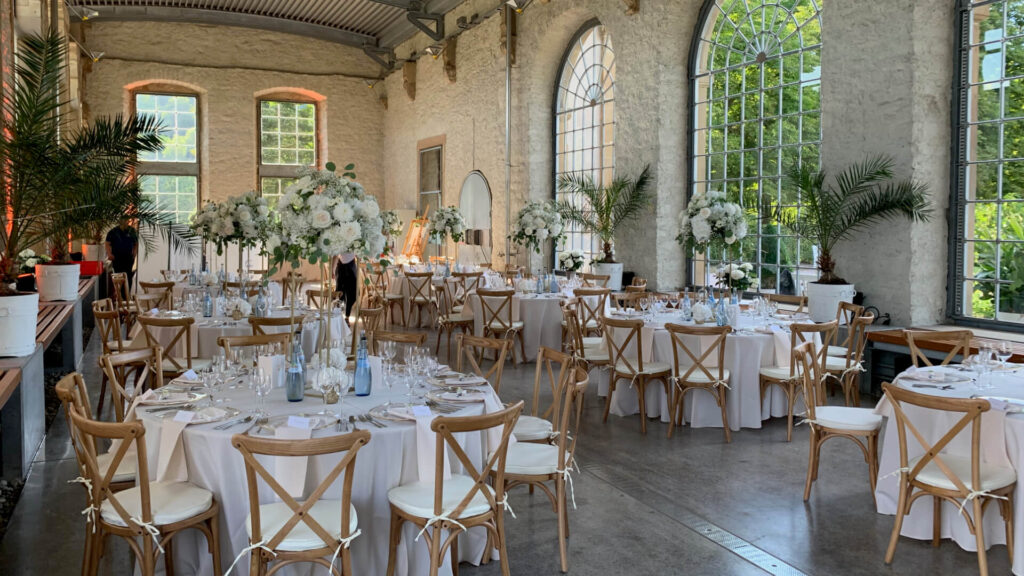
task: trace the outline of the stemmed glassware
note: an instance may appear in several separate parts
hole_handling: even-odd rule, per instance
[[[255,372],[255,376],[253,380],[253,389],[257,396],[257,419],[264,419],[269,416],[265,408],[265,399],[272,389],[273,377],[260,367]]]
[[[1006,364],[1013,353],[1011,342],[1003,340],[1005,341],[1000,341],[995,350],[996,357],[1000,362],[1003,369],[1006,369]]]
[[[394,341],[383,341],[378,343],[378,352],[382,359],[382,366],[383,372],[382,379],[384,384],[388,391],[391,391],[390,373],[391,367],[391,363],[396,354],[396,346]]]

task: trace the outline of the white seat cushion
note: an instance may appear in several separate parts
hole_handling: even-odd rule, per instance
[[[582,340],[584,347],[591,348],[595,348],[599,347],[603,345],[604,341],[603,337],[583,337]]]
[[[671,371],[671,367],[668,363],[662,362],[644,362],[642,374],[651,375],[649,374],[667,373]],[[633,374],[638,367],[639,363],[636,358],[628,358],[629,365],[627,366],[625,362],[621,360],[617,362],[615,368],[617,372],[625,374]],[[632,370],[629,366],[633,366]]]
[[[125,454],[119,465],[115,474],[112,479],[112,482],[123,482],[135,480],[137,469],[137,454],[133,451]],[[97,456],[97,463],[100,474],[105,476],[109,468],[113,455],[109,453],[105,453]]]
[[[431,298],[420,296],[416,296],[409,299],[413,302],[423,304],[433,303],[435,301]]]
[[[549,438],[553,429],[552,423],[547,420],[541,418],[530,416],[520,416],[514,428],[513,433],[517,440],[526,442],[540,440]]]
[[[778,380],[789,380],[791,377],[790,367],[772,367],[768,368],[761,368],[759,374],[766,377]],[[798,376],[802,373],[798,366],[793,372],[793,374]]]
[[[404,296],[401,294],[386,293],[388,294],[385,294],[385,299],[390,302],[391,301],[399,301],[404,300]]]
[[[838,371],[840,372],[846,370],[847,366],[845,357],[840,358],[838,357],[830,357],[832,356],[826,358],[826,370],[831,371]]]
[[[452,307],[452,309],[453,313],[460,314],[462,313],[464,309],[464,305],[456,305]]]
[[[835,346],[833,345],[828,347],[827,354],[828,356],[841,357],[845,357],[848,351],[846,347],[840,346]]]
[[[308,510],[308,516],[312,517],[329,533],[339,539],[341,538],[341,502],[337,500],[319,500]],[[304,522],[299,521],[276,548],[285,551],[299,551],[321,548],[326,546],[322,539]],[[272,538],[292,515],[292,510],[283,502],[260,505],[260,520],[263,533],[257,540]],[[358,524],[356,510],[350,503],[350,514],[349,535],[356,531]],[[246,517],[246,533],[252,538],[251,515]]]
[[[840,406],[820,406],[815,408],[815,420],[817,424],[831,428],[847,430],[868,431],[879,429],[882,422],[882,416],[875,414],[872,409]]]
[[[599,324],[596,320],[592,319],[582,325],[582,328],[586,330],[599,329]]]
[[[389,502],[406,513],[412,515],[424,518],[432,518],[434,514],[434,483],[417,481],[393,488],[388,493]],[[474,484],[473,479],[465,475],[454,475],[450,479],[444,481],[442,500],[443,511],[451,511],[463,500]],[[478,491],[463,511],[459,518],[475,516],[490,511],[490,505],[482,491]],[[486,490],[493,494],[493,489],[487,486]]]
[[[452,313],[441,318],[444,320],[450,322],[468,322],[473,320],[473,316],[461,313]]]
[[[713,383],[718,376],[718,367],[706,367],[713,377],[709,378],[703,371],[697,368],[684,379],[688,382],[699,384]],[[729,381],[730,373],[728,369],[722,369],[722,379],[727,382]],[[681,373],[678,377],[682,378],[685,374],[685,370],[689,368],[687,366],[684,370],[681,366]]]
[[[211,507],[213,498],[212,493],[187,482],[151,482],[149,486],[151,511],[153,516],[153,524],[159,526],[178,522],[202,513]],[[142,518],[140,487],[134,487],[117,493],[115,497],[126,510],[130,517]],[[122,526],[127,526],[107,499],[100,506],[101,518],[111,524]]]
[[[590,362],[609,362],[610,359],[608,354],[598,348],[584,348],[583,355],[584,359]]]
[[[499,321],[494,321],[490,323],[489,328],[496,331],[504,331],[509,329],[508,325],[503,323]],[[511,324],[511,330],[522,330],[525,324],[521,321],[513,321]]]
[[[162,362],[162,370],[165,372],[173,372],[184,371],[188,369],[188,361],[183,357],[175,357],[175,360],[180,366],[175,365],[170,358],[165,357]],[[198,371],[206,369],[212,364],[212,360],[208,358],[193,358],[191,362],[191,367],[194,371]]]
[[[990,463],[980,462],[981,491],[990,491],[999,489],[1016,482],[1016,473],[1012,468],[997,466]],[[971,491],[979,489],[972,486],[971,469],[971,461],[969,457],[951,455],[944,453],[940,453],[939,457],[964,484]],[[957,488],[943,472],[933,460],[924,467],[916,478],[921,482],[941,489],[956,490]],[[922,457],[915,457],[908,462],[908,467],[913,469]]]
[[[559,448],[555,445],[532,443],[517,443],[508,447],[506,466],[506,473],[511,474],[536,475],[554,474],[558,468],[557,464]]]

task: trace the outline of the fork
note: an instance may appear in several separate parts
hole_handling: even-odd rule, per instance
[[[214,427],[214,429],[219,430],[225,430],[230,428],[236,425],[249,422],[253,420],[253,416],[251,415],[246,416],[246,417],[227,422]]]
[[[147,409],[146,412],[151,414],[169,411],[174,410],[190,410],[194,407],[194,403],[188,403],[184,405],[179,405],[162,407]]]
[[[381,423],[372,418],[368,413],[359,416],[359,419],[364,422],[371,424],[379,428],[384,428],[385,426]]]

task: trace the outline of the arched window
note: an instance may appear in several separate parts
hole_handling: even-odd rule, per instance
[[[949,313],[955,321],[972,324],[1000,323],[1001,327],[1024,330],[1024,146],[1024,9],[1015,1],[984,2],[961,0],[958,5],[960,66],[956,67],[954,140],[958,149],[954,159],[956,171],[951,198],[951,236],[953,243],[949,256]]]
[[[694,40],[691,65],[693,98],[692,121],[692,191],[725,191],[729,200],[741,204],[747,213],[749,236],[742,242],[739,258],[754,264],[764,291],[794,294],[801,292],[801,282],[815,279],[816,248],[808,242],[784,234],[775,223],[760,219],[759,209],[767,199],[788,206],[800,206],[800,198],[793,186],[786,183],[783,176],[789,167],[798,164],[816,169],[820,162],[821,0],[799,0],[783,3],[767,0],[720,0],[707,3]],[[702,258],[694,263],[694,282],[704,283],[706,263]],[[711,273],[724,254],[709,254]]]
[[[555,200],[574,199],[561,197],[557,189],[557,179],[564,174],[575,173],[591,177],[599,185],[611,183],[614,175],[614,94],[615,60],[610,37],[606,29],[595,20],[584,25],[570,43],[564,56],[555,96],[554,152],[555,196]],[[581,250],[589,261],[600,249],[598,238],[570,226],[564,246],[564,250]]]

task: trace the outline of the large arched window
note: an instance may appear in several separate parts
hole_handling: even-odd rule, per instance
[[[1003,1],[987,2],[960,0],[959,5],[959,65],[955,91],[957,121],[954,125],[956,175],[951,202],[953,248],[950,252],[949,277],[950,314],[955,320],[972,324],[1000,322],[1003,327],[1024,329],[1024,8],[1017,2]]]
[[[726,191],[729,200],[742,204],[748,216],[749,236],[742,242],[740,258],[755,265],[764,292],[800,293],[802,282],[816,278],[815,264],[816,249],[812,244],[784,234],[773,222],[759,218],[759,209],[767,199],[788,206],[800,206],[799,194],[782,178],[786,170],[797,163],[817,169],[820,159],[821,0],[796,0],[784,3],[773,0],[718,0],[707,4],[697,30],[691,66],[693,98],[692,121],[692,191]],[[695,282],[703,283],[706,261],[698,258],[693,269]],[[710,254],[711,273],[724,254]]]
[[[555,97],[554,149],[555,153],[554,174],[556,179],[555,200],[577,200],[572,198],[563,198],[558,192],[557,179],[564,174],[575,173],[591,177],[598,184],[609,184],[614,176],[614,93],[615,61],[610,37],[606,29],[595,20],[584,25],[570,43],[563,60]],[[564,250],[581,250],[589,261],[600,249],[597,237],[570,226],[564,246]]]

